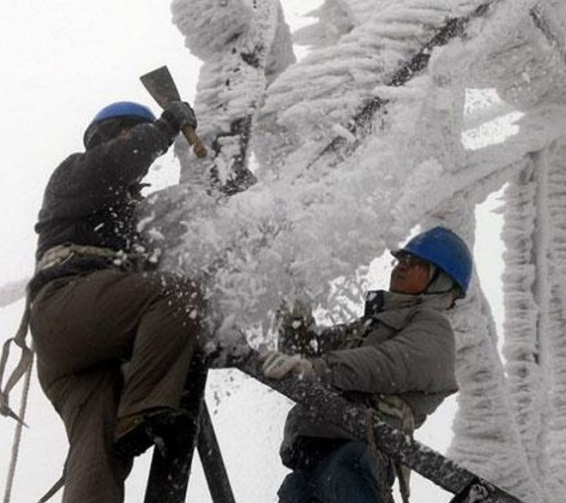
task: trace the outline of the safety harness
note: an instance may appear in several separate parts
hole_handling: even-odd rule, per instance
[[[0,414],[14,419],[22,424],[24,419],[19,417],[9,406],[9,395],[11,391],[24,375],[33,362],[33,353],[26,343],[26,336],[28,332],[31,302],[29,289],[26,294],[25,309],[16,335],[4,343],[0,360]],[[128,271],[140,271],[145,269],[148,263],[148,257],[144,254],[126,253],[122,251],[116,251],[108,248],[70,244],[63,244],[51,248],[46,251],[36,265],[35,274],[44,271],[53,267],[62,265],[74,257],[91,257],[107,259],[109,265]],[[19,362],[4,385],[4,375],[10,353],[10,347],[13,343],[20,348],[21,354]]]
[[[101,258],[107,260],[110,265],[128,271],[140,271],[146,268],[150,260],[146,254],[138,253],[128,253],[107,248],[83,245],[69,244],[63,244],[51,248],[46,251],[38,262],[36,268],[36,274],[49,268],[56,266],[62,265],[71,259],[76,257],[91,258]]]
[[[20,423],[25,424],[23,420],[9,407],[9,395],[11,391],[32,365],[33,359],[33,352],[26,344],[25,338],[27,334],[29,322],[30,306],[29,295],[26,295],[26,300],[24,312],[19,327],[15,336],[9,339],[3,344],[2,353],[0,360],[0,414],[14,419]],[[4,385],[4,375],[10,352],[10,345],[15,345],[19,347],[21,351],[20,360]]]
[[[4,496],[4,501],[9,502],[12,490],[21,439],[22,430],[23,426],[27,426],[24,421],[27,404],[33,359],[33,352],[26,344],[25,339],[28,331],[30,308],[30,296],[26,291],[26,299],[24,312],[19,327],[15,336],[9,339],[3,344],[2,353],[0,360],[0,414],[15,419],[18,423],[15,430],[12,448],[12,455],[9,467]],[[19,415],[14,412],[10,407],[9,402],[9,395],[13,388],[25,375],[25,379],[21,399]],[[10,347],[13,343],[21,349],[20,360],[4,385],[4,375],[9,357],[10,351]]]
[[[392,491],[387,479],[386,466],[386,458],[382,452],[378,449],[375,434],[373,427],[373,420],[376,419],[387,421],[387,417],[392,418],[401,423],[401,429],[405,435],[412,437],[415,430],[415,421],[413,411],[406,401],[395,395],[380,395],[378,399],[370,399],[369,402],[367,422],[368,443],[370,450],[376,461],[376,471],[375,476],[380,492],[389,501],[386,503],[393,503]],[[399,482],[399,488],[403,503],[409,503],[410,493],[410,469],[407,467],[396,462],[394,465],[395,472]]]

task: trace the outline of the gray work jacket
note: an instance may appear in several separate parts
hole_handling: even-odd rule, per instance
[[[321,355],[311,360],[320,380],[342,391],[345,397],[354,402],[372,405],[378,402],[383,395],[392,395],[403,399],[412,410],[416,427],[420,426],[447,396],[458,391],[455,376],[455,344],[453,332],[447,319],[440,311],[449,305],[445,295],[426,295],[418,296],[394,294],[387,292],[372,292],[380,297],[380,307],[371,314],[353,323],[321,330],[317,336],[317,341]],[[297,405],[290,412],[286,422],[283,442],[280,451],[284,463],[292,457],[294,444],[299,437],[330,438],[349,438],[349,434],[336,425],[313,420],[302,406]],[[393,418],[383,418],[394,427],[400,426]]]

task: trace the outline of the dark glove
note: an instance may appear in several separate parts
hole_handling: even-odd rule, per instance
[[[171,101],[164,109],[160,118],[166,125],[172,134],[175,135],[179,133],[183,127],[190,126],[195,130],[197,127],[197,120],[194,112],[192,108],[188,103],[181,101]]]

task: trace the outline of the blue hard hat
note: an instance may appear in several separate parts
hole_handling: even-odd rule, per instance
[[[100,122],[109,118],[128,117],[137,117],[148,122],[153,122],[156,118],[150,109],[143,105],[134,102],[124,101],[116,102],[109,105],[100,110],[95,116],[91,122],[91,124]]]
[[[471,252],[465,242],[456,234],[452,231],[444,227],[437,226],[412,238],[402,249],[392,252],[394,256],[404,253],[408,253],[434,265],[439,268],[445,273],[458,285],[461,290],[463,295],[467,292],[471,278],[473,263]]]
[[[98,128],[101,124],[110,119],[117,119],[122,118],[142,122],[154,122],[156,118],[151,110],[145,106],[134,102],[124,101],[113,103],[101,109],[94,117],[85,131],[83,139],[85,146],[89,145],[90,141]]]

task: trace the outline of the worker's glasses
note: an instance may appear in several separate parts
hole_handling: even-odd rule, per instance
[[[392,266],[396,266],[398,264],[408,268],[419,267],[428,267],[429,263],[421,259],[412,255],[406,253],[404,254],[398,254],[392,262]]]

